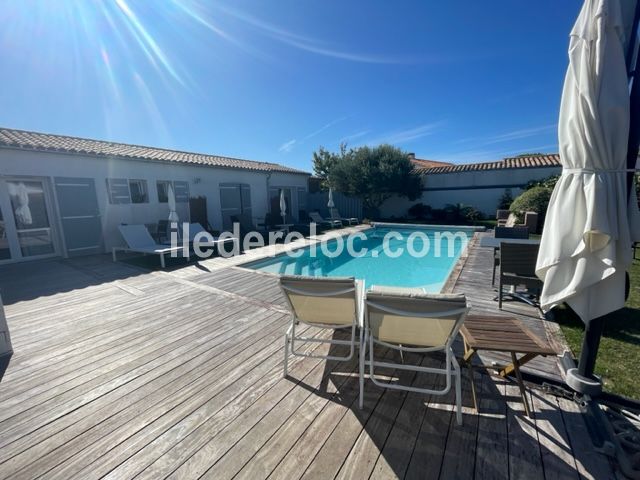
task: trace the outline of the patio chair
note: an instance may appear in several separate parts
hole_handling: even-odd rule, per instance
[[[356,340],[356,327],[361,324],[362,308],[362,282],[353,278],[337,277],[320,277],[282,276],[279,283],[291,311],[291,323],[285,335],[284,366],[284,377],[288,375],[288,360],[290,355],[340,361],[348,361],[353,358]],[[324,343],[335,345],[350,346],[349,354],[345,356],[308,354],[296,351],[296,342],[305,343],[309,342]],[[330,339],[316,337],[296,336],[296,328],[299,322],[316,328],[335,330],[350,329],[350,340]]]
[[[450,391],[452,384],[451,377],[455,377],[456,415],[458,424],[462,423],[461,402],[461,379],[460,368],[452,349],[452,345],[462,325],[469,308],[465,296],[461,294],[427,294],[418,289],[389,287],[375,287],[365,295],[365,304],[364,328],[361,332],[360,365],[360,393],[359,406],[363,408],[365,369],[369,365],[369,377],[374,384],[381,387],[435,395],[445,395]],[[431,373],[445,375],[446,379],[445,387],[441,389],[421,388],[393,383],[379,379],[375,371],[376,366],[413,371],[419,373]],[[445,368],[437,368],[377,361],[374,350],[376,344],[403,352],[429,353],[442,351],[445,355]]]
[[[509,217],[510,213],[510,211],[506,209],[498,209],[496,213],[496,217],[497,225],[500,226],[505,226]]]
[[[356,225],[360,223],[358,218],[356,217],[342,217],[339,212],[337,208],[330,208],[331,219],[334,220],[339,220],[342,224],[346,223],[348,225]]]
[[[310,212],[309,215],[312,221],[317,224],[322,226],[323,225],[329,226],[329,227],[333,228],[342,226],[342,221],[333,219],[329,220],[325,219],[317,212]]]
[[[160,255],[161,268],[165,268],[165,255],[175,251],[180,251],[182,247],[172,247],[156,243],[153,239],[144,225],[119,225],[118,228],[127,246],[128,247],[113,247],[112,251],[113,261],[117,261],[116,254],[117,251],[135,252],[138,253]],[[190,258],[187,254],[187,260]]]
[[[519,244],[503,242],[500,245],[500,269],[498,295],[499,309],[502,309],[503,295],[503,287],[507,285],[515,287],[523,285],[528,289],[536,289],[538,295],[544,283],[535,275],[535,269],[539,248],[539,244]],[[537,303],[528,299],[525,295],[518,294],[514,291],[509,293],[509,295],[533,306],[540,307]]]
[[[504,226],[509,227],[528,227],[529,231],[534,233],[537,231],[538,217],[539,217],[538,213],[532,211],[524,212],[524,218],[522,223],[518,223],[518,217],[514,213],[510,214]]]
[[[529,238],[529,228],[521,226],[509,227],[503,226],[501,227],[495,227],[494,233],[494,237],[498,238],[526,239]],[[496,285],[495,284],[495,275],[497,267],[500,265],[500,258],[497,249],[494,249],[494,256],[492,276],[492,286]]]

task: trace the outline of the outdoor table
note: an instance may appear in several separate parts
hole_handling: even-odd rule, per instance
[[[501,243],[529,244],[540,244],[540,240],[536,239],[524,239],[502,238],[498,238],[485,236],[480,238],[480,242],[479,246],[483,248],[492,248],[495,250],[499,249]]]
[[[556,351],[544,340],[533,333],[518,320],[513,317],[485,315],[468,315],[465,320],[461,329],[464,342],[464,354],[463,361],[469,369],[474,407],[478,412],[478,406],[474,381],[473,356],[480,350],[490,351],[507,352],[511,355],[511,363],[499,371],[500,376],[505,377],[514,371],[524,405],[526,414],[531,418],[531,412],[526,395],[526,390],[521,374],[520,367],[538,356],[557,355]],[[491,366],[481,365],[485,368],[495,368]],[[523,355],[518,359],[518,353]]]

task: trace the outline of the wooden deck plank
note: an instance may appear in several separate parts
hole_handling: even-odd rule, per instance
[[[474,479],[494,479],[509,478],[509,448],[506,419],[507,413],[507,405],[505,401],[505,381],[499,377],[492,378],[487,374],[482,374],[480,380],[476,379],[476,385],[479,385],[479,408],[478,431],[476,451],[476,460]]]
[[[558,398],[557,400],[565,426],[567,430],[578,473],[581,479],[596,480],[613,480],[619,478],[616,474],[608,458],[603,454],[595,451],[591,438],[586,425],[580,412],[579,406],[573,401],[563,398]]]
[[[411,428],[410,424],[414,416],[420,414],[430,396],[413,393],[405,393],[402,401],[388,397],[382,401],[368,420],[336,477],[340,479],[361,478],[370,478],[376,470],[376,465],[384,463],[391,470],[384,472],[381,468],[377,472],[378,478],[385,478],[402,477],[401,472],[393,470],[405,468],[417,435],[417,428]],[[423,366],[441,366],[438,362],[427,356],[417,356],[413,357],[406,356],[406,362]],[[411,387],[426,388],[425,383],[429,383],[431,388],[435,382],[434,376],[417,373],[414,377]],[[401,457],[405,456],[405,462],[393,458],[392,452]],[[398,435],[405,427],[410,433],[402,435],[398,439]],[[371,388],[378,388],[371,384]],[[385,461],[381,462],[382,457]]]
[[[507,428],[509,444],[509,478],[526,480],[537,479],[544,479],[544,473],[535,420],[526,416],[520,395],[519,387],[512,383],[507,383],[505,387],[505,394],[507,398]]]
[[[404,405],[397,418],[372,471],[370,479],[382,479],[396,477],[403,478],[406,472],[414,450],[422,420],[428,407],[432,397],[410,393]],[[437,384],[437,377],[418,374],[414,386],[421,388],[435,388]],[[442,363],[427,356],[425,366],[442,368]]]
[[[435,479],[439,478],[443,460],[443,455],[449,431],[449,427],[453,417],[452,413],[455,402],[454,389],[444,396],[433,396],[429,399],[429,403],[421,422],[420,427],[411,458],[406,470],[405,479]],[[436,380],[436,389],[444,389],[445,381],[441,375]]]
[[[335,362],[328,362],[324,367],[322,373],[317,372],[315,376],[305,378],[303,383],[299,384],[255,425],[249,432],[222,455],[220,461],[217,462],[202,475],[201,479],[215,479],[232,478],[244,465],[271,437],[278,429],[307,404],[312,404],[314,399],[325,400],[338,392],[344,383],[350,378],[354,379],[353,375],[356,371],[358,364],[357,357],[347,363]],[[337,350],[331,354],[338,354]],[[348,353],[345,348],[343,353]]]
[[[135,424],[142,426],[153,421],[189,395],[202,392],[204,388],[211,394],[234,380],[233,375],[238,375],[237,366],[250,367],[252,363],[263,360],[263,354],[276,351],[281,329],[281,315],[266,319],[266,336],[255,338],[255,331],[259,326],[237,333],[238,344],[219,343],[163,375],[158,377],[131,393],[102,407],[97,407],[89,416],[81,417],[79,410],[62,418],[56,434],[39,431],[40,435],[28,436],[29,443],[43,440],[20,453],[25,462],[32,462],[34,457],[40,459],[29,466],[29,470],[43,471],[45,464],[49,469],[53,466],[48,457],[59,463],[81,451],[81,461],[87,461],[98,456],[99,447],[103,446],[105,452],[109,444],[117,443],[113,437],[116,433],[121,439],[127,431],[135,433]],[[264,348],[273,343],[274,349]],[[75,462],[76,469],[81,462]]]
[[[170,398],[165,400],[145,418],[135,421],[131,424],[125,424],[114,432],[115,438],[102,437],[99,448],[88,462],[84,451],[74,457],[72,468],[74,474],[84,478],[99,478],[128,462],[135,464],[130,458],[138,453],[169,431],[183,419],[205,407],[218,411],[228,406],[233,402],[242,400],[255,382],[261,378],[275,378],[275,367],[279,362],[280,354],[277,340],[270,348],[264,349],[257,355],[252,354],[248,360],[239,355],[240,365],[234,362],[231,369],[212,370],[205,383],[181,392],[176,398]],[[55,469],[53,478],[68,478],[70,468],[68,464],[61,469]],[[108,448],[116,444],[116,448]],[[236,379],[241,374],[241,380]]]
[[[299,392],[303,395],[310,393],[305,389],[296,389],[297,383],[309,381],[313,384],[316,379],[320,379],[332,370],[325,371],[325,364],[317,359],[306,359],[311,361],[300,362],[292,369],[290,377],[282,378],[282,368],[274,370],[271,382],[250,389],[247,393],[245,403],[235,402],[197,425],[198,430],[192,435],[185,435],[181,432],[180,439],[170,438],[168,442],[163,437],[151,447],[154,452],[164,448],[163,443],[171,448],[140,474],[138,478],[198,478],[234,444],[275,406],[289,394],[293,392]],[[313,347],[316,354],[326,354],[328,347],[325,343],[321,345]],[[116,470],[111,478],[119,478],[120,472]],[[136,468],[140,468],[138,459]]]
[[[562,416],[558,409],[557,400],[553,397],[544,398],[538,391],[534,390],[531,393],[532,402],[531,403],[533,415],[535,416],[538,433],[538,440],[540,447],[545,477],[548,480],[556,479],[571,480],[578,480],[579,476],[574,457],[571,450]]]
[[[366,380],[364,406],[362,410],[357,407],[347,411],[315,457],[304,472],[302,478],[308,479],[315,478],[334,478],[352,453],[359,456],[368,457],[368,466],[363,466],[363,470],[369,470],[373,468],[379,451],[383,446],[390,427],[406,397],[407,392],[380,388]],[[383,376],[397,377],[397,381],[402,384],[412,384],[416,372],[405,370],[388,371],[388,369],[379,369],[379,374]],[[371,458],[369,451],[358,448],[358,439],[364,448],[371,447],[372,440],[377,452],[373,452],[375,458]],[[361,437],[363,429],[369,434]],[[347,469],[351,470],[351,466],[347,465]]]

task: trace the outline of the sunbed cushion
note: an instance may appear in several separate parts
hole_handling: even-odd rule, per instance
[[[392,287],[375,287],[366,294],[366,304],[369,326],[371,333],[375,338],[388,343],[426,347],[433,347],[444,346],[451,335],[458,319],[464,313],[460,311],[466,308],[466,297],[462,294],[437,294],[425,293],[416,289],[412,289]],[[459,312],[442,316],[443,313],[457,310]]]
[[[357,313],[357,300],[355,279],[342,277],[315,277],[293,276],[281,276],[280,283],[292,306],[297,319],[309,324],[342,325],[350,325],[355,321]]]

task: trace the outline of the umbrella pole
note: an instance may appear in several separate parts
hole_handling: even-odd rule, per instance
[[[631,199],[633,184],[634,170],[636,166],[640,144],[640,81],[637,77],[638,70],[637,59],[633,61],[637,44],[638,28],[640,21],[640,1],[638,1],[635,8],[631,39],[629,44],[626,58],[629,75],[629,80],[633,82],[630,95],[630,122],[627,157],[627,199]],[[603,332],[605,316],[592,319],[586,326],[577,373],[592,380],[594,371],[596,359],[601,337]],[[627,274],[627,283],[630,280]]]

